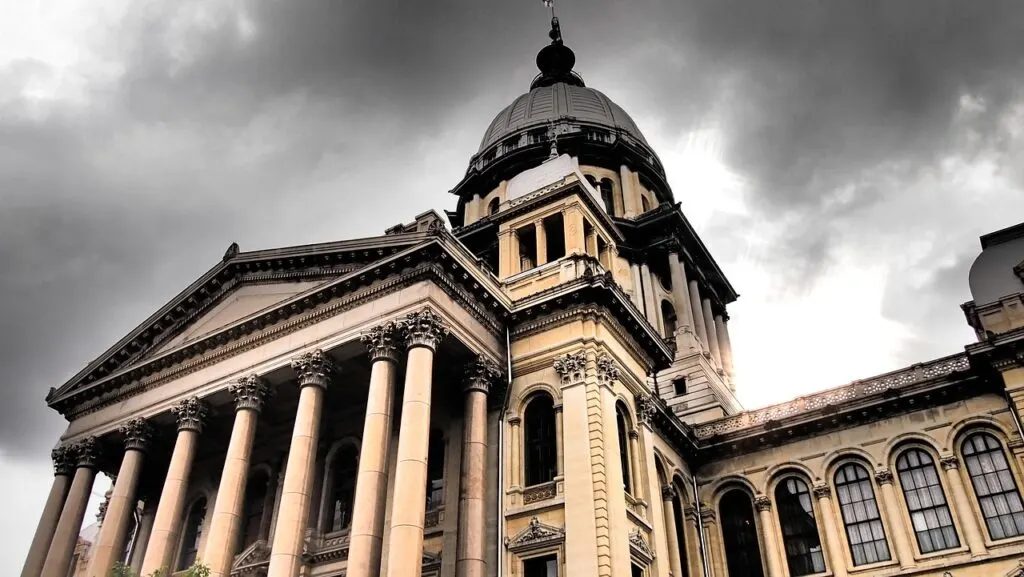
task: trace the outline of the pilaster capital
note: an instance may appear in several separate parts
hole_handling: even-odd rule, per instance
[[[398,363],[398,348],[401,329],[400,324],[393,321],[388,321],[380,325],[376,326],[361,334],[360,339],[367,348],[372,361],[384,360]]]
[[[229,385],[228,390],[234,396],[236,404],[236,411],[245,410],[261,411],[265,399],[274,393],[265,379],[254,375],[249,375],[240,379],[236,382]]]
[[[119,428],[119,433],[124,436],[125,449],[146,452],[153,435],[153,428],[145,419],[139,418],[128,421]]]
[[[441,342],[448,334],[449,330],[439,315],[429,308],[426,308],[409,314],[401,321],[402,333],[405,339],[407,348],[424,347],[436,352],[437,348]]]
[[[663,501],[671,501],[677,497],[677,492],[674,486],[670,484],[666,484],[661,486],[661,492]]]
[[[653,418],[657,411],[657,400],[649,394],[636,395],[635,399],[637,418],[640,423],[650,428],[653,424]]]
[[[171,411],[176,417],[178,431],[194,431],[198,433],[202,432],[208,412],[208,408],[206,404],[197,397],[190,397],[183,400],[171,407]]]
[[[601,384],[609,385],[615,381],[619,380],[620,373],[618,368],[609,356],[603,354],[598,357],[596,362],[598,382]]]
[[[960,465],[957,455],[947,455],[940,458],[940,464],[943,470],[949,470],[958,469]]]
[[[329,383],[331,373],[336,369],[333,360],[320,349],[316,349],[305,353],[291,360],[291,367],[297,375],[300,388],[307,386],[317,386],[325,389]]]
[[[68,476],[73,473],[75,466],[75,454],[72,446],[62,444],[58,446],[51,451],[51,458],[53,462],[55,476]]]
[[[511,426],[515,427],[520,425],[521,423],[521,417],[516,416],[512,416],[507,419],[508,424]]]
[[[502,371],[496,363],[482,355],[479,355],[467,365],[465,373],[464,392],[477,391],[487,394],[493,384],[496,384],[502,377]]]
[[[576,352],[556,357],[553,362],[553,367],[560,378],[562,385],[568,385],[577,383],[583,380],[586,367],[586,353],[581,350]]]
[[[1019,449],[1024,448],[1024,440],[1019,437],[1015,437],[1007,441],[1007,447],[1013,451]]]
[[[770,511],[772,507],[772,503],[770,498],[767,495],[761,494],[754,497],[754,506],[758,512],[765,512]]]
[[[831,495],[831,487],[826,483],[817,483],[812,488],[812,492],[815,498],[820,499],[825,498],[829,498]]]
[[[639,439],[639,432],[635,429],[631,429],[628,434],[628,435],[631,440],[635,440]]]
[[[876,482],[880,485],[891,484],[893,483],[893,476],[892,471],[886,468],[884,469],[880,469],[875,472],[875,478]]]
[[[79,468],[97,469],[101,452],[97,437],[87,437],[77,442],[70,448],[76,459],[76,466]]]

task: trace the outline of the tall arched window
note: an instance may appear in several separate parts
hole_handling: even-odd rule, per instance
[[[839,468],[835,476],[835,488],[851,554],[855,566],[890,560],[891,558],[884,529],[869,474],[863,466],[855,463],[850,463]]]
[[[242,528],[240,550],[243,550],[262,538],[262,523],[265,510],[269,478],[266,472],[260,470],[251,474],[247,482],[244,503],[244,515],[242,519]]]
[[[442,431],[432,429],[429,435],[427,471],[427,485],[426,506],[427,510],[437,509],[444,504],[443,491],[444,477],[445,438]]]
[[[552,481],[556,474],[556,450],[555,417],[552,398],[546,394],[539,394],[529,401],[524,412],[524,434],[525,462],[524,481],[526,486],[536,485]]]
[[[192,566],[197,559],[206,511],[207,503],[206,498],[199,498],[189,510],[183,530],[182,544],[178,558],[175,571],[182,571]]]
[[[790,576],[797,577],[826,571],[821,541],[816,523],[810,492],[807,483],[798,477],[788,477],[779,482],[775,490],[775,497]]]
[[[729,577],[764,577],[763,568],[753,510],[749,495],[740,489],[732,489],[722,497],[719,506],[719,515]]]
[[[627,420],[625,414],[625,410],[620,403],[616,403],[616,420],[619,449],[620,464],[622,471],[623,487],[626,492],[632,494],[632,485],[630,461],[629,450],[629,444]]]
[[[933,459],[925,450],[912,448],[903,452],[897,460],[897,470],[919,549],[923,553],[959,547],[959,541],[952,518]]]
[[[1024,504],[1000,443],[992,435],[985,433],[976,433],[967,438],[962,447],[963,457],[990,536],[994,540],[1004,539],[1024,534]]]
[[[489,216],[497,213],[499,208],[500,202],[499,198],[493,198],[488,204],[488,208],[487,213]]]
[[[686,543],[684,522],[682,511],[682,501],[681,496],[684,492],[679,485],[675,485],[675,493],[672,497],[674,521],[675,525],[676,537],[679,550],[679,555],[681,563],[682,577],[687,577],[689,571],[688,567]]]
[[[610,215],[614,215],[613,185],[611,179],[605,178],[599,182],[599,189],[606,212]]]
[[[677,324],[677,318],[674,306],[666,300],[661,300],[661,311],[664,328],[665,337],[667,338],[675,335]]]
[[[330,513],[329,522],[326,527],[329,532],[336,532],[348,528],[351,523],[354,499],[354,493],[358,467],[358,453],[356,447],[350,444],[345,444],[337,450],[330,464],[331,469],[328,506]]]

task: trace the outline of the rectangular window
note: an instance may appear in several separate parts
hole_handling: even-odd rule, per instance
[[[675,394],[680,395],[684,395],[687,393],[687,389],[686,380],[685,376],[680,376],[675,378],[672,382]]]
[[[519,272],[529,270],[535,267],[537,262],[537,239],[535,225],[528,225],[516,231],[519,247]]]
[[[543,219],[542,224],[544,230],[546,242],[546,261],[550,262],[566,256],[564,222],[562,214],[559,213]]]
[[[644,577],[644,569],[635,563],[631,565],[631,577]]]
[[[523,577],[558,577],[557,559],[557,555],[547,555],[545,556],[528,559],[523,561]]]

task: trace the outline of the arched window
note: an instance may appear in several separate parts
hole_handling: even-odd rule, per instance
[[[337,450],[330,464],[330,490],[328,503],[330,514],[327,530],[331,532],[341,531],[349,527],[352,519],[355,486],[358,469],[358,452],[353,444],[345,444]]]
[[[525,463],[524,480],[527,487],[552,481],[556,474],[556,452],[555,417],[552,398],[546,394],[540,394],[529,401],[524,412],[524,431]]]
[[[952,518],[933,459],[925,450],[913,448],[903,452],[897,460],[897,470],[908,510],[910,514],[913,528],[921,554],[942,550],[959,547],[959,541]]]
[[[206,498],[199,498],[189,510],[183,530],[183,537],[175,571],[182,571],[192,566],[197,559],[206,511],[207,503]]]
[[[427,470],[427,483],[426,506],[427,510],[437,509],[444,504],[443,492],[444,480],[445,439],[441,431],[433,429],[429,435]]]
[[[790,576],[797,577],[826,571],[821,542],[815,518],[809,487],[805,481],[797,477],[788,477],[779,482],[775,490],[775,497]]]
[[[632,484],[630,463],[628,430],[625,410],[620,403],[616,403],[616,420],[619,449],[620,464],[622,471],[623,487],[626,492],[632,494]]]
[[[240,550],[243,550],[262,538],[262,523],[266,505],[267,492],[269,480],[267,473],[261,470],[250,474],[246,487],[244,506],[244,515],[242,519],[242,528]]]
[[[676,537],[679,550],[679,556],[681,561],[682,577],[688,576],[688,568],[684,521],[682,511],[682,502],[681,495],[684,493],[680,486],[676,485],[674,494],[672,497],[674,521],[675,525]]]
[[[884,529],[869,474],[862,465],[851,463],[840,467],[835,476],[835,488],[851,554],[855,566],[890,560],[891,558]]]
[[[743,490],[733,488],[722,497],[719,506],[719,514],[729,577],[764,577],[757,532],[751,500]]]
[[[677,316],[673,305],[666,300],[661,300],[661,312],[663,321],[665,337],[667,338],[675,335],[677,324]]]
[[[495,197],[488,203],[488,209],[487,213],[489,216],[497,213],[499,208],[500,202],[499,198]]]
[[[987,526],[990,537],[994,540],[1010,538],[1024,534],[1024,504],[1000,443],[991,435],[986,433],[976,433],[967,438],[962,447],[963,458]]]
[[[614,215],[613,187],[612,180],[605,178],[600,181],[599,186],[598,186],[606,212],[610,215]]]

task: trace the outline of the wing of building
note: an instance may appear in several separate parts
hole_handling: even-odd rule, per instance
[[[431,211],[372,238],[248,252],[233,245],[213,268],[45,399],[70,424],[54,450],[55,478],[22,577],[66,577],[73,562],[86,577],[104,577],[121,561],[143,575],[204,564],[214,576],[703,577],[885,576],[1024,576],[1024,440],[1024,224],[986,236],[969,282],[976,300],[962,306],[979,339],[961,352],[774,406],[744,412],[737,399],[727,309],[738,295],[673,198],[663,166],[630,116],[604,94],[584,84],[555,21],[530,88],[494,117],[454,194],[456,207],[446,219]],[[83,573],[78,536],[96,474],[116,477]],[[759,386],[756,374],[741,386]]]

